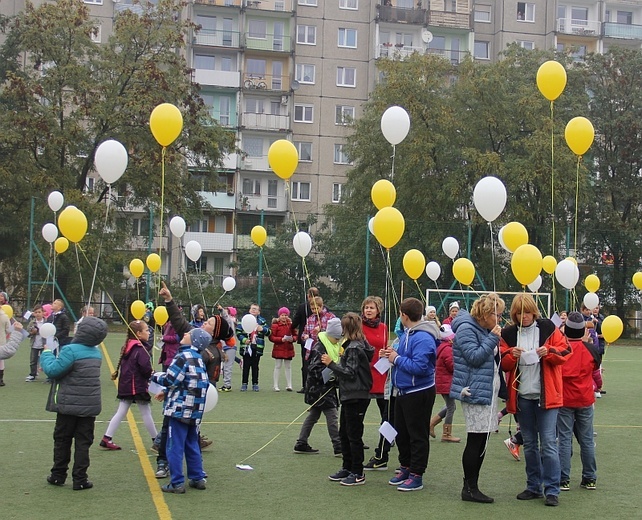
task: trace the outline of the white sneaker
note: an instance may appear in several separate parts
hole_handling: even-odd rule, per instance
[[[31,375],[29,375],[25,378],[25,382],[31,382],[35,381],[36,377]]]
[[[601,398],[601,394],[600,392],[596,392],[594,393],[595,397],[596,398]]]
[[[280,392],[280,389],[277,387],[275,387],[274,390],[276,392]]]

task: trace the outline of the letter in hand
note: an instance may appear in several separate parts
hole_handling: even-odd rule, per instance
[[[322,354],[321,359],[322,363],[326,366],[330,366],[329,365],[332,361],[332,360],[329,355],[325,354]]]

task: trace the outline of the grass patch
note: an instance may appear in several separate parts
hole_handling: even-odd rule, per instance
[[[561,494],[559,508],[545,508],[542,501],[519,502],[514,496],[525,488],[524,462],[514,462],[502,442],[507,437],[508,417],[503,420],[500,433],[492,435],[480,479],[480,488],[496,500],[492,505],[464,503],[460,499],[462,477],[461,456],[464,445],[431,441],[431,454],[422,492],[403,494],[387,484],[397,461],[393,458],[388,471],[368,472],[366,486],[348,489],[326,479],[342,465],[340,459],[334,457],[323,417],[312,433],[309,444],[322,451],[317,455],[295,455],[292,451],[303,418],[284,431],[285,427],[306,409],[301,394],[285,392],[283,379],[280,394],[271,391],[274,362],[267,351],[261,362],[261,392],[239,393],[241,373],[236,365],[232,392],[219,394],[219,406],[206,416],[201,430],[215,443],[203,453],[205,470],[209,475],[207,491],[188,490],[187,495],[160,495],[170,514],[159,514],[153,499],[164,480],[152,482],[151,488],[145,476],[128,423],[124,421],[113,438],[123,451],[105,453],[96,446],[117,406],[116,389],[109,377],[108,363],[102,363],[103,411],[98,418],[89,474],[96,487],[92,490],[73,492],[70,480],[63,489],[48,485],[45,480],[52,463],[54,414],[44,411],[49,385],[42,382],[25,383],[29,362],[29,348],[25,341],[16,356],[6,362],[5,379],[7,386],[0,388],[0,451],[3,460],[0,481],[3,485],[1,518],[48,520],[75,518],[110,519],[116,517],[148,519],[161,518],[187,519],[225,517],[231,519],[325,519],[335,517],[355,519],[404,518],[420,514],[444,520],[501,517],[527,519],[560,517],[584,519],[607,514],[616,518],[640,518],[642,514],[642,495],[633,491],[642,469],[642,418],[638,405],[641,392],[642,350],[639,346],[611,347],[606,355],[604,376],[607,395],[596,403],[598,490],[588,491],[579,488],[581,466],[577,444],[572,463],[572,490]],[[364,441],[374,449],[377,437],[378,413],[374,403],[368,410]],[[115,365],[125,336],[113,333],[107,338],[107,350]],[[234,467],[279,434],[275,440],[247,461],[255,471],[239,471]],[[454,435],[465,437],[463,418],[459,409],[455,416]],[[151,444],[136,408],[132,408],[145,447]],[[293,361],[294,388],[300,388],[300,358]],[[162,406],[154,404],[154,414],[160,426]],[[145,455],[155,468],[155,459],[150,450]],[[438,396],[435,407],[442,405]]]

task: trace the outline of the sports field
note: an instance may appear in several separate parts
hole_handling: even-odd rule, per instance
[[[218,406],[205,417],[201,431],[215,443],[203,452],[204,467],[209,476],[205,492],[188,488],[186,495],[166,495],[159,490],[164,481],[154,478],[155,456],[149,449],[151,444],[136,408],[129,422],[123,422],[113,439],[123,451],[103,452],[97,444],[117,406],[115,384],[110,379],[110,365],[115,365],[125,336],[115,333],[108,335],[103,366],[103,412],[98,418],[89,474],[95,488],[73,492],[70,480],[62,489],[46,483],[52,461],[52,435],[55,415],[44,410],[49,385],[41,381],[25,383],[29,362],[28,344],[24,342],[15,358],[6,361],[5,387],[0,388],[0,519],[162,519],[224,518],[229,519],[370,519],[433,518],[438,520],[494,518],[561,518],[584,519],[595,518],[642,519],[642,408],[642,346],[610,346],[605,359],[604,388],[608,393],[596,403],[595,423],[598,471],[597,491],[580,489],[579,448],[573,458],[571,491],[561,493],[559,508],[546,508],[541,501],[519,502],[514,496],[525,488],[524,463],[513,460],[502,441],[507,437],[508,417],[500,424],[501,433],[492,435],[480,479],[480,489],[496,499],[493,505],[465,503],[460,500],[462,474],[460,458],[464,445],[431,441],[430,461],[422,492],[402,493],[386,483],[396,467],[394,458],[387,471],[367,472],[365,486],[345,487],[329,481],[326,476],[340,468],[341,460],[335,457],[323,421],[315,427],[309,444],[321,451],[315,455],[300,455],[292,452],[306,407],[300,394],[286,392],[283,373],[280,393],[272,392],[273,361],[267,348],[261,363],[261,392],[239,393],[241,373],[236,365],[232,392],[220,394]],[[368,412],[364,441],[374,448],[377,439],[378,413],[373,403]],[[463,418],[459,409],[455,416],[454,435],[464,436]],[[295,389],[300,388],[300,358],[293,360]],[[253,471],[240,471],[234,466],[242,462],[252,465]],[[160,427],[162,405],[155,403],[155,413]]]

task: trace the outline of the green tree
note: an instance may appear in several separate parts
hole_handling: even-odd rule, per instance
[[[210,116],[199,95],[199,86],[191,82],[191,71],[184,60],[185,36],[194,24],[177,16],[183,4],[176,0],[161,0],[138,13],[128,10],[120,11],[113,20],[113,33],[106,44],[96,45],[91,39],[98,26],[81,0],[61,0],[35,7],[29,2],[23,11],[8,23],[7,38],[1,50],[0,119],[0,189],[2,193],[4,217],[0,226],[0,239],[14,247],[2,249],[3,271],[11,274],[11,285],[24,287],[25,271],[16,268],[25,264],[31,198],[36,197],[36,234],[44,222],[53,219],[45,203],[48,193],[55,189],[63,192],[67,201],[83,209],[90,223],[89,232],[82,244],[89,258],[95,258],[99,241],[107,251],[126,249],[124,243],[127,233],[104,233],[105,229],[124,231],[128,226],[116,226],[114,222],[127,216],[113,204],[106,217],[105,205],[96,203],[117,192],[125,196],[129,206],[152,207],[157,215],[161,202],[161,149],[149,131],[149,117],[154,107],[165,101],[177,105],[183,116],[184,126],[180,138],[165,151],[164,209],[184,215],[187,220],[202,208],[196,189],[213,189],[218,181],[217,170],[223,153],[234,147],[233,136],[223,131]],[[93,170],[95,152],[100,143],[110,137],[122,142],[128,150],[129,162],[126,174],[112,187],[113,193],[102,183],[91,193],[86,188],[87,175]],[[111,254],[104,260],[99,278],[107,284],[121,282],[122,278],[110,264],[123,262]],[[197,180],[188,170],[187,163],[198,172]],[[67,266],[62,262],[60,276],[64,280]],[[79,286],[74,284],[69,290],[80,295]],[[82,263],[74,268],[82,271],[87,266]]]

